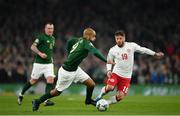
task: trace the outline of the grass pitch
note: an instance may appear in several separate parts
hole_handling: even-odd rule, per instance
[[[0,98],[0,115],[180,115],[180,96],[128,96],[122,101],[116,104],[110,105],[110,106],[107,111],[103,112],[99,112],[94,106],[86,106],[84,103],[85,96],[77,95],[78,94],[74,94],[72,95],[62,95],[52,99],[56,104],[54,105],[56,106],[50,106],[46,107],[42,104],[37,112],[32,112],[32,106],[31,102],[33,98],[37,98],[40,96],[34,95],[26,95],[24,99],[23,103],[21,106],[17,105],[17,97],[14,95],[1,95]]]

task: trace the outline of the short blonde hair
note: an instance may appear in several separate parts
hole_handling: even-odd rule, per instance
[[[83,37],[87,38],[88,40],[90,35],[91,36],[94,35],[95,37],[96,33],[95,30],[89,27],[85,29],[84,29],[83,33]]]

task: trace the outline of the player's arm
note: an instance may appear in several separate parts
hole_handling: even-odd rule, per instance
[[[114,65],[110,64],[106,64],[107,72],[107,77],[110,78],[112,74],[112,66]],[[107,60],[112,61],[114,61],[114,57],[112,53],[112,49],[110,49],[107,57]]]
[[[156,52],[154,55],[154,57],[158,58],[156,59],[162,59],[160,58],[164,57],[164,53],[162,52]]]
[[[103,54],[90,43],[91,44],[87,44],[86,47],[89,51],[90,52],[100,59],[105,62],[107,62],[107,61]]]
[[[139,53],[151,55],[157,58],[162,58],[164,55],[164,53],[160,52],[156,52],[145,47],[142,47],[138,45],[135,43],[133,43],[135,48],[135,51],[139,52]]]
[[[46,54],[41,52],[41,51],[38,50],[37,46],[40,42],[38,41],[41,41],[37,38],[31,46],[31,50],[37,54],[42,58],[46,58],[48,56]]]
[[[97,49],[94,47],[92,43],[86,43],[85,46],[85,48],[97,57],[103,61],[109,64],[115,64],[113,61],[107,60],[106,59],[102,53]]]

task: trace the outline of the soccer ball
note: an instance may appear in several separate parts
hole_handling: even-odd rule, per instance
[[[109,106],[108,102],[104,99],[99,100],[96,104],[96,108],[100,111],[106,111]]]

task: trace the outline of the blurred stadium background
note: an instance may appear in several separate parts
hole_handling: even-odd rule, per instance
[[[92,0],[26,0],[22,1],[16,0],[0,0],[0,95],[10,93],[16,93],[25,82],[29,80],[32,67],[32,64],[34,55],[30,49],[30,47],[35,38],[36,34],[42,31],[45,22],[52,21],[55,25],[56,47],[54,51],[54,60],[56,72],[61,65],[66,55],[65,52],[65,46],[67,39],[74,37],[80,37],[84,28],[88,26],[93,27],[97,32],[97,39],[94,44],[105,56],[110,48],[115,44],[113,33],[118,29],[123,29],[126,31],[127,41],[133,41],[138,43],[139,45],[147,47],[156,51],[163,51],[166,57],[162,60],[157,60],[147,55],[136,54],[135,59],[134,70],[131,89],[129,95],[139,94],[150,95],[180,95],[180,30],[180,17],[179,15],[180,9],[178,1],[166,0],[99,0],[96,1]],[[95,81],[98,85],[102,85],[104,81],[106,70],[104,63],[91,55],[83,62],[81,66]],[[43,78],[41,83],[37,84],[38,87],[31,90],[31,93],[35,92],[40,93],[44,91]],[[70,92],[79,91],[76,89],[71,89]],[[99,90],[100,86],[97,87],[94,94]],[[79,87],[83,90],[85,88]]]

